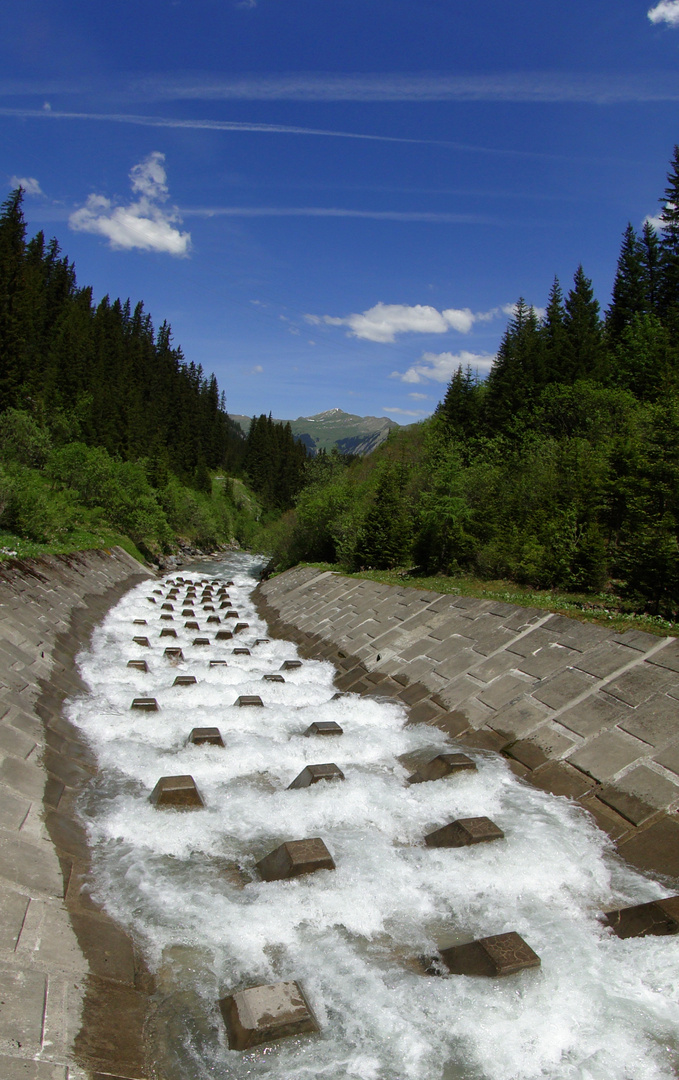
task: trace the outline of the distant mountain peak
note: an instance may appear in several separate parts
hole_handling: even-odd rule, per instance
[[[305,444],[311,453],[317,453],[320,449],[329,450],[335,447],[341,452],[362,455],[370,453],[387,438],[390,430],[400,427],[396,422],[386,417],[362,416],[348,413],[337,407],[306,417],[301,416],[290,422],[293,434]],[[247,434],[249,428],[250,418],[243,416],[231,416]]]

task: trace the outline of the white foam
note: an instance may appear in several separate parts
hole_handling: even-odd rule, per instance
[[[79,662],[91,694],[71,703],[70,714],[97,754],[100,772],[82,807],[93,847],[97,897],[141,943],[162,984],[190,988],[192,1007],[185,994],[164,1075],[200,1080],[212,1076],[354,1077],[360,1080],[538,1080],[666,1080],[677,1067],[679,939],[659,938],[619,941],[596,920],[600,909],[652,899],[668,891],[619,863],[607,839],[577,806],[519,783],[496,755],[474,754],[479,772],[409,787],[400,757],[452,749],[448,738],[435,728],[406,725],[402,706],[347,695],[333,701],[333,666],[305,660],[302,668],[284,672],[284,685],[261,680],[297,654],[294,644],[278,641],[253,645],[268,632],[250,600],[252,558],[235,555],[206,576],[235,580],[228,592],[247,630],[208,649],[191,645],[196,632],[185,628],[178,599],[172,624],[159,622],[160,604],[148,605],[149,584],[133,589],[108,616]],[[242,1055],[228,1050],[214,1003],[234,986],[295,978],[301,980],[323,1027],[321,1037],[286,1041]],[[410,966],[412,959],[454,942],[516,929],[542,958],[542,969],[503,979],[423,977]],[[338,868],[287,882],[261,882],[254,863],[284,840],[322,835]],[[488,815],[504,830],[507,840],[469,849],[427,849],[424,834],[458,817]],[[192,813],[156,810],[147,799],[160,775],[193,774],[207,809]],[[341,767],[347,780],[288,792],[288,785],[305,765],[329,761]],[[219,726],[226,749],[186,744],[192,727]],[[335,720],[344,728],[342,738],[302,737],[313,720]],[[129,710],[135,696],[155,696],[161,709],[150,713]],[[234,706],[238,695],[260,694],[265,708]],[[193,607],[202,632],[213,638],[215,624],[206,625],[198,597]],[[183,648],[185,661],[171,665],[163,655],[166,646]],[[196,686],[172,687],[176,674],[195,674]],[[125,667],[129,658],[147,659],[148,674]],[[149,637],[150,649],[131,644],[135,633]],[[177,640],[158,637],[165,625],[176,628]],[[232,655],[239,645],[252,649],[249,658]],[[227,659],[228,667],[208,668],[214,658]]]

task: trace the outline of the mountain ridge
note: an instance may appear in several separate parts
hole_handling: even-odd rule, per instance
[[[400,425],[386,417],[362,416],[348,413],[338,408],[331,409],[306,417],[298,417],[294,420],[276,419],[276,423],[290,423],[293,435],[302,442],[313,455],[322,450],[330,451],[334,446],[342,453],[364,456],[375,450],[388,436],[391,430],[397,429]],[[230,414],[232,420],[236,422],[246,434],[249,428],[251,417],[237,414]]]

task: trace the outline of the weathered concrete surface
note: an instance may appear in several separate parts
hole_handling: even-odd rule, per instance
[[[75,820],[74,803],[81,786],[91,778],[95,764],[73,728],[60,715],[64,698],[85,689],[74,668],[74,657],[111,605],[134,584],[152,575],[119,548],[0,565],[0,980],[0,1077],[5,1080],[73,1080],[101,1075],[136,1079],[145,1075],[141,1050],[141,1028],[146,1013],[150,980],[129,939],[97,908],[86,893],[90,858],[84,833]]]
[[[378,584],[308,568],[295,568],[260,585],[254,596],[273,633],[296,640],[305,655],[329,659],[340,668],[336,682],[339,690],[396,698],[410,707],[410,721],[437,725],[463,745],[504,753],[516,774],[547,791],[579,801],[616,843],[621,854],[639,868],[674,879],[679,875],[679,640],[632,631],[621,634],[536,609]]]

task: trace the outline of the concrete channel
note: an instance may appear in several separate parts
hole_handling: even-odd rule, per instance
[[[628,862],[661,878],[675,892],[679,873],[679,641],[636,632],[618,634],[537,610],[382,585],[300,567],[259,585],[253,596],[272,636],[295,640],[301,654],[336,664],[338,690],[397,700],[408,707],[410,723],[436,725],[465,747],[501,753],[518,776],[542,790],[574,800],[590,812]],[[144,1080],[154,1073],[144,1054],[155,983],[134,943],[89,897],[90,857],[74,804],[96,771],[93,756],[61,712],[64,699],[87,689],[78,676],[74,660],[108,610],[133,586],[154,575],[118,548],[7,564],[0,573],[0,905],[0,1077],[5,1080]]]

